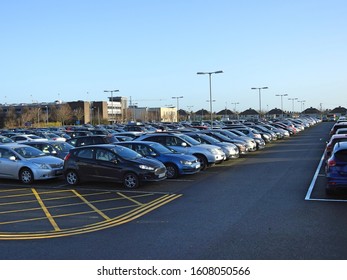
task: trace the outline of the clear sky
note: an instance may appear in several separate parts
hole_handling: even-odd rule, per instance
[[[244,0],[97,0],[20,0],[12,1],[0,0],[0,103],[50,102],[56,100],[70,101],[81,100],[107,100],[108,95],[103,90],[119,89],[119,95],[127,97],[139,106],[157,106],[176,105],[175,96],[184,96],[179,101],[179,108],[196,111],[202,108],[209,110],[209,90],[208,75],[196,75],[200,71],[209,72],[223,70],[223,74],[212,75],[212,90],[213,112],[226,108],[242,111],[249,108],[259,109],[259,94],[252,87],[270,87],[261,93],[262,109],[281,108],[281,98],[275,94],[289,94],[283,98],[283,110],[302,109],[298,100],[305,100],[304,107],[326,108],[347,107],[347,0]],[[287,98],[299,98],[294,103]]]

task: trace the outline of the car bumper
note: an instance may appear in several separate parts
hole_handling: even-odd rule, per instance
[[[35,181],[36,180],[44,180],[48,179],[57,178],[63,175],[63,168],[59,169],[54,169],[52,170],[48,169],[44,169],[34,170],[33,172]]]
[[[201,166],[200,162],[197,162],[191,165],[186,165],[182,166],[179,170],[180,175],[194,174],[199,172],[201,167]]]

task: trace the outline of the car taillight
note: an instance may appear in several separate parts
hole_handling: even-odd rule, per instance
[[[328,165],[329,167],[333,167],[336,166],[336,161],[332,159],[328,161]]]
[[[70,158],[71,154],[69,153],[65,156],[64,161],[66,161]]]

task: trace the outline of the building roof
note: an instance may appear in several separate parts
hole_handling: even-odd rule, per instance
[[[331,111],[329,112],[331,113],[336,113],[345,114],[347,113],[347,109],[343,107],[340,106],[335,108]]]
[[[255,110],[251,108],[248,109],[240,113],[240,115],[259,115],[259,113]]]

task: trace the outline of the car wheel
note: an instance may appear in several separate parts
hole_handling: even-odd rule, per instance
[[[200,163],[200,170],[205,170],[207,167],[208,163],[206,157],[202,155],[194,155],[196,158],[197,156],[197,158]]]
[[[170,164],[166,164],[167,174],[167,178],[170,179],[177,178],[178,176],[179,175],[177,166],[173,164],[169,163]]]
[[[34,179],[34,177],[32,171],[28,168],[24,168],[20,170],[19,177],[20,181],[25,184],[29,184],[33,183]]]
[[[65,176],[66,182],[70,185],[77,185],[79,182],[79,177],[76,171],[72,170],[70,170],[66,172]]]
[[[134,189],[138,187],[139,187],[140,184],[138,176],[134,173],[131,172],[127,173],[126,173],[123,178],[123,184],[125,188],[130,189]]]

